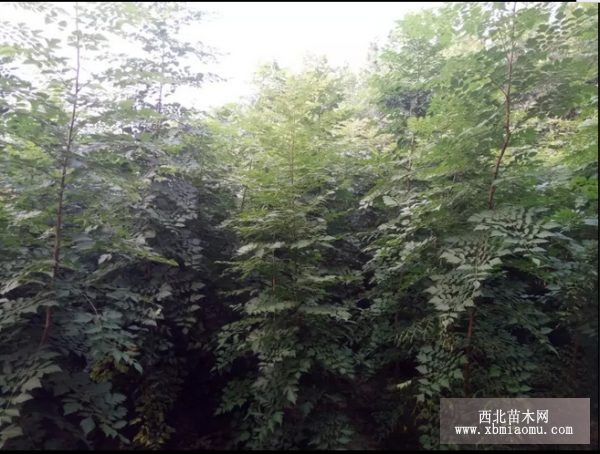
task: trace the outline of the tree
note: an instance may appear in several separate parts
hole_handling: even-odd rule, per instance
[[[9,74],[2,82],[4,113],[0,127],[2,162],[0,174],[10,191],[4,199],[2,253],[3,308],[2,313],[3,356],[2,401],[2,441],[35,431],[36,437],[15,439],[29,447],[65,445],[71,439],[91,443],[90,435],[97,426],[108,436],[127,441],[117,430],[127,425],[124,394],[110,392],[119,375],[145,374],[137,401],[141,430],[135,441],[152,448],[164,444],[172,430],[163,417],[175,400],[183,371],[176,355],[164,360],[165,352],[175,348],[176,335],[184,335],[193,345],[200,340],[196,301],[202,298],[203,280],[211,279],[203,250],[213,254],[222,235],[213,229],[224,217],[224,190],[210,182],[219,170],[209,155],[201,153],[207,142],[193,115],[166,101],[169,94],[186,82],[197,86],[204,78],[190,67],[177,68],[186,55],[206,56],[198,48],[177,39],[176,29],[198,19],[196,12],[178,4],[75,4],[71,11],[49,5],[26,3],[20,6],[46,16],[46,23],[57,25],[56,33],[71,31],[65,41],[72,51],[69,57],[60,56],[60,38],[42,38],[43,33],[21,25],[7,24],[5,30],[12,33],[2,51]],[[108,42],[124,38],[141,41],[149,58],[110,54]],[[33,63],[37,67],[26,80],[13,74],[10,63]],[[169,376],[173,387],[158,394],[146,382],[164,381]],[[35,404],[51,398],[63,403],[49,413]],[[95,58],[112,65],[95,72],[85,64]],[[80,419],[81,431],[64,417],[75,413]],[[45,309],[45,322],[40,324],[38,309]],[[152,55],[160,54],[158,67]],[[141,33],[128,31],[134,25]],[[201,196],[204,209],[198,210]]]

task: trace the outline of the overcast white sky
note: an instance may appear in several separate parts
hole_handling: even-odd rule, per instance
[[[306,53],[326,56],[332,65],[349,64],[352,69],[358,69],[365,63],[370,42],[385,39],[397,20],[401,18],[408,12],[439,5],[443,2],[246,2],[203,2],[195,4],[203,11],[211,11],[216,14],[198,28],[195,38],[212,47],[218,48],[220,52],[230,54],[220,58],[220,63],[210,69],[230,81],[213,84],[208,84],[196,93],[190,93],[196,108],[205,108],[235,101],[241,96],[248,95],[251,91],[249,84],[253,74],[261,62],[276,60],[281,66],[298,69]],[[186,92],[187,103],[191,100]]]
[[[224,82],[207,84],[199,90],[180,88],[173,98],[183,104],[200,109],[216,107],[236,100],[253,92],[250,82],[260,63],[276,60],[283,67],[299,70],[306,54],[325,55],[331,65],[349,65],[351,69],[358,70],[366,61],[369,47],[372,42],[384,42],[396,21],[401,19],[408,12],[439,6],[442,2],[200,2],[190,4],[202,11],[211,13],[206,20],[190,31],[184,39],[193,42],[198,40],[222,53],[218,64],[205,68],[228,80]],[[28,22],[35,28],[44,28],[42,18],[14,8],[6,8],[3,2],[0,6],[0,15],[7,15],[9,20]]]

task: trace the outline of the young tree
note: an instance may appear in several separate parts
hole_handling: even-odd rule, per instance
[[[126,439],[116,431],[126,426],[124,395],[111,392],[111,385],[120,374],[128,374],[134,384],[142,372],[144,381],[136,398],[141,429],[135,440],[148,447],[163,445],[172,431],[163,418],[177,397],[177,388],[185,371],[180,365],[181,359],[171,354],[177,334],[194,344],[199,341],[198,304],[210,267],[201,250],[212,256],[222,235],[211,228],[222,221],[227,203],[222,206],[224,189],[212,183],[219,169],[201,149],[208,147],[196,119],[166,98],[183,83],[197,86],[204,78],[190,66],[178,67],[189,54],[204,57],[206,53],[176,37],[180,27],[195,23],[199,14],[181,4],[86,3],[63,9],[51,4],[25,3],[20,6],[46,18],[48,38],[22,24],[6,24],[3,52],[8,77],[2,78],[3,114],[0,126],[1,179],[11,191],[2,199],[4,232],[0,245],[3,257],[1,272],[3,303],[0,320],[2,333],[2,442],[26,434],[36,433],[13,441],[29,447],[62,446],[70,440],[93,441],[87,437],[97,426],[108,436]],[[120,38],[144,44],[133,57],[114,54],[111,50]],[[10,64],[34,64],[34,70],[20,75]],[[47,399],[63,402],[50,412],[40,410]],[[157,394],[149,381],[173,385]],[[66,418],[70,413],[79,416],[82,432]],[[39,308],[45,311],[43,324],[37,314]],[[59,44],[66,42],[69,54]]]

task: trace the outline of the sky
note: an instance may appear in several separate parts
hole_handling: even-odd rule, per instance
[[[325,55],[331,65],[348,65],[354,70],[358,70],[366,61],[370,42],[384,42],[396,21],[402,19],[406,13],[440,5],[442,2],[236,2],[203,2],[195,4],[203,11],[211,12],[210,17],[186,38],[192,40],[198,40],[229,55],[221,56],[218,65],[211,65],[209,69],[229,81],[209,84],[194,92],[180,92],[181,101],[192,102],[196,108],[204,109],[235,101],[253,92],[249,82],[260,63],[276,60],[280,66],[295,70],[299,69],[305,54]]]
[[[356,71],[367,62],[368,49],[371,43],[384,43],[397,20],[402,19],[406,13],[439,6],[441,2],[191,2],[191,6],[207,13],[205,21],[180,33],[182,39],[192,42],[200,41],[205,45],[216,49],[221,55],[217,64],[206,65],[203,69],[226,79],[224,82],[210,83],[199,89],[179,88],[171,100],[202,110],[220,106],[252,94],[253,88],[250,83],[255,72],[261,63],[276,61],[281,67],[299,70],[306,55],[326,56],[329,63],[335,66],[348,64],[351,69]],[[6,4],[0,3],[0,14],[15,22],[25,22],[33,28],[45,29],[42,17],[29,12],[12,8],[3,8]]]

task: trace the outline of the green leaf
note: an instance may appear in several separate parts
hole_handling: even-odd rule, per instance
[[[497,266],[502,265],[502,260],[500,258],[496,257],[497,258],[493,258],[490,262],[489,260],[489,265],[492,266]]]
[[[555,234],[551,232],[547,231],[541,231],[543,232],[539,232],[537,235],[538,238],[544,238],[551,237],[555,236]]]
[[[132,108],[134,104],[134,100],[125,100],[121,102],[120,103],[120,107],[123,109],[127,110]]]
[[[62,372],[62,368],[60,366],[53,364],[51,365],[46,367],[41,371],[45,374],[49,374],[58,372]]]
[[[411,385],[412,384],[412,380],[408,380],[410,381],[407,381],[397,385],[398,390],[399,389],[403,389]]]
[[[238,255],[242,255],[251,251],[257,248],[258,246],[258,244],[252,243],[245,245],[238,249],[237,254]]]
[[[283,412],[279,411],[274,413],[273,418],[275,422],[281,425],[283,422]]]
[[[297,242],[292,244],[291,247],[293,249],[299,249],[304,248],[312,244],[312,241],[310,240],[301,240]]]
[[[24,392],[28,391],[33,389],[42,387],[41,381],[36,377],[32,377],[24,383],[21,387],[21,391]]]
[[[89,434],[96,426],[96,425],[92,417],[88,417],[84,419],[83,419],[80,424],[83,430],[85,435]]]
[[[598,128],[598,120],[596,119],[587,119],[579,125],[579,128]]]
[[[64,405],[64,413],[65,417],[67,415],[83,409],[83,408],[79,403],[75,402],[69,402]]]
[[[290,387],[289,386],[286,390],[286,396],[289,401],[294,405],[296,404],[296,400],[297,396],[294,390]]]
[[[382,201],[383,199],[383,203],[387,206],[391,206],[392,207],[400,205],[394,199],[389,196],[383,196]]]
[[[34,397],[27,393],[21,393],[11,400],[11,401],[13,404],[17,404],[22,403],[29,400],[33,398]]]
[[[6,440],[18,437],[23,435],[22,428],[14,424],[11,425],[1,430],[0,433],[2,440]]]
[[[417,366],[416,368],[420,373],[424,375],[428,373],[428,371],[429,371],[427,367],[423,365],[419,365],[421,366]]]
[[[149,132],[144,132],[140,134],[140,140],[145,143],[151,142],[153,139],[153,134]]]
[[[105,424],[101,424],[101,429],[103,432],[107,437],[111,437],[113,438],[117,436],[118,434],[113,428]]]
[[[461,259],[460,259],[454,255],[448,252],[445,252],[439,257],[444,258],[450,263],[454,264],[458,264],[462,262]]]

